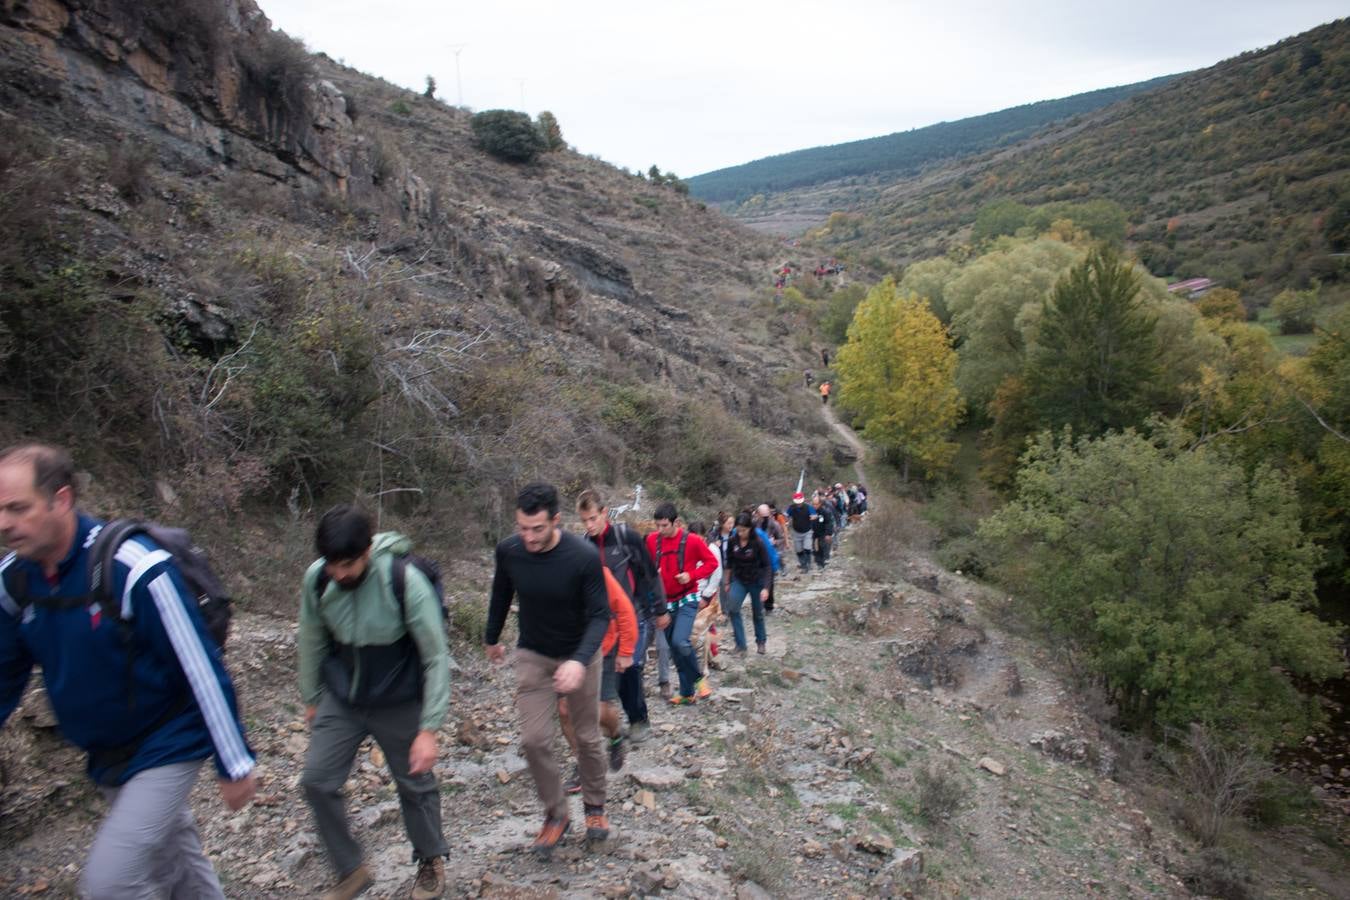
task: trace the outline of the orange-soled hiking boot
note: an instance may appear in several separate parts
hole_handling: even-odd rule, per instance
[[[607,839],[609,835],[609,822],[604,810],[603,806],[597,807],[586,806],[585,811],[586,839],[590,841],[602,841]]]
[[[711,697],[713,690],[706,677],[701,677],[695,684],[695,696],[701,700]]]
[[[551,816],[546,816],[544,823],[532,846],[534,853],[539,856],[546,859],[550,857],[553,850],[561,840],[570,827],[570,818],[564,818],[558,819]]]

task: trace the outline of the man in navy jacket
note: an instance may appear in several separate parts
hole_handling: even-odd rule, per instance
[[[81,884],[82,895],[98,898],[157,896],[223,897],[218,880],[203,853],[187,801],[204,759],[214,754],[222,799],[232,811],[243,807],[255,794],[254,757],[246,742],[229,675],[171,556],[143,534],[128,539],[117,551],[109,582],[117,608],[106,609],[90,596],[90,550],[102,523],[78,511],[72,460],[64,449],[26,444],[0,452],[0,539],[12,552],[0,562],[0,726],[8,719],[20,700],[34,664],[41,665],[50,702],[65,737],[88,753],[88,771],[111,804],[89,853]]]

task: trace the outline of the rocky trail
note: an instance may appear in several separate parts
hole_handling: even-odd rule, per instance
[[[1116,763],[1072,698],[1027,647],[989,627],[978,614],[982,589],[917,557],[901,564],[903,578],[888,585],[862,584],[848,547],[862,524],[842,535],[839,554],[827,570],[782,581],[765,656],[722,655],[713,697],[690,708],[663,705],[648,674],[654,733],[609,780],[610,841],[588,848],[574,830],[546,863],[528,851],[542,815],[517,740],[511,668],[488,666],[478,648],[459,644],[451,714],[443,731],[439,768],[449,844],[447,895],[521,898],[662,896],[696,898],[939,896],[1189,896],[1178,873],[1188,850],[1171,825],[1142,809],[1138,797],[1108,776]],[[317,896],[331,878],[297,785],[307,739],[294,686],[294,634],[289,621],[250,613],[239,616],[230,650],[252,742],[260,755],[262,784],[257,802],[237,815],[224,813],[211,780],[204,777],[193,798],[203,840],[231,899]],[[36,691],[0,738],[9,778],[0,796],[0,896],[70,896],[102,805],[83,777],[79,756],[59,743]],[[351,814],[377,876],[370,898],[406,897],[413,872],[394,789],[378,747],[366,745],[348,784]],[[1337,896],[1337,883],[1291,875],[1271,880],[1272,895]],[[452,582],[479,598],[487,573],[455,569]]]

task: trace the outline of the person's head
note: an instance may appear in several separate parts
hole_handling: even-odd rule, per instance
[[[676,506],[670,502],[663,502],[656,507],[653,516],[657,531],[662,537],[672,538],[679,532],[679,517]]]
[[[578,496],[576,506],[579,517],[588,535],[592,537],[597,537],[604,533],[608,526],[608,510],[605,502],[599,491],[592,489],[587,489]]]
[[[718,523],[718,529],[721,534],[729,534],[733,529],[736,517],[724,512],[719,512],[717,521]]]
[[[558,529],[561,521],[558,492],[551,484],[536,482],[525,486],[518,495],[515,514],[517,531],[522,538],[527,552],[537,553],[552,549],[558,541]]]
[[[372,538],[372,525],[369,516],[357,507],[345,504],[334,507],[325,513],[318,523],[315,535],[315,546],[324,561],[324,573],[334,582],[344,589],[354,588],[364,580],[369,567]]]
[[[755,514],[761,519],[766,519],[770,517],[771,513],[769,504],[765,503],[761,503],[755,510]]]
[[[0,540],[19,557],[55,567],[71,549],[77,529],[77,490],[74,478],[74,464],[69,454],[62,448],[40,444],[26,444],[9,448],[0,453]]]
[[[748,512],[744,512],[736,517],[735,522],[736,531],[739,538],[742,542],[747,542],[754,527],[754,521],[752,516]]]
[[[799,491],[795,493],[792,498],[792,503],[796,504],[805,503],[805,497],[803,493]]]

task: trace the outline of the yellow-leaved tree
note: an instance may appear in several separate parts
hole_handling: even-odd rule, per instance
[[[848,330],[848,341],[838,352],[836,364],[840,404],[855,413],[862,426],[862,435],[898,460],[907,479],[911,461],[931,476],[950,466],[958,446],[949,439],[965,407],[955,383],[957,356],[945,327],[930,310],[927,301],[916,294],[902,294],[891,277],[875,286],[858,306]]]

